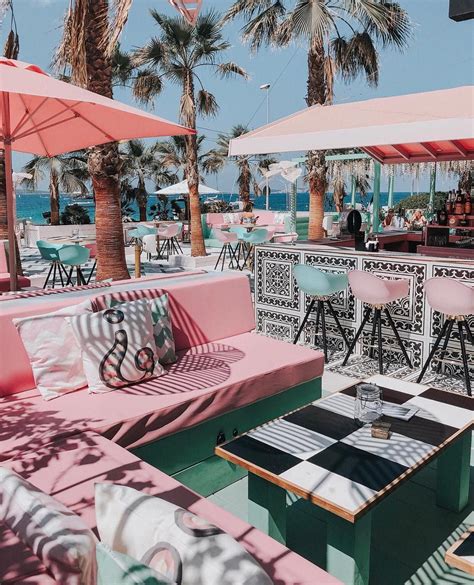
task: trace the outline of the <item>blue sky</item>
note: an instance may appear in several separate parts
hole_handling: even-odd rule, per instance
[[[409,48],[403,54],[395,50],[382,51],[380,62],[380,80],[377,88],[369,88],[362,79],[348,85],[337,83],[335,93],[335,103],[474,84],[474,21],[456,23],[448,19],[448,0],[399,0],[415,24],[414,34]],[[259,85],[271,82],[270,105],[270,121],[305,107],[304,97],[306,88],[306,59],[304,46],[288,48],[284,50],[264,49],[254,56],[240,40],[241,21],[227,25],[225,33],[232,45],[227,58],[238,63],[246,69],[250,76],[250,80],[223,81],[215,77],[204,78],[206,89],[214,93],[221,107],[218,117],[199,120],[200,131],[206,135],[211,148],[218,132],[227,132],[235,124],[242,123],[254,128],[266,122],[265,100]],[[14,0],[21,45],[20,59],[37,64],[47,70],[55,47],[60,37],[64,16],[69,0]],[[121,40],[122,47],[127,50],[144,44],[156,31],[149,13],[150,7],[169,13],[174,12],[166,0],[134,0],[129,20]],[[176,121],[178,113],[179,91],[176,86],[168,86],[154,105],[154,113]],[[208,183],[225,191],[232,190],[236,172],[230,165],[218,178],[210,177]],[[222,11],[232,4],[232,0],[204,0],[204,6]],[[129,91],[120,89],[114,96],[123,101],[134,103]],[[409,190],[409,180],[401,178],[397,180],[397,190]],[[15,154],[14,166],[17,170],[29,157]],[[439,187],[452,187],[450,180],[440,180]],[[427,179],[421,179],[419,189],[427,189]],[[6,33],[2,30],[2,43]],[[295,0],[286,0],[289,5]]]

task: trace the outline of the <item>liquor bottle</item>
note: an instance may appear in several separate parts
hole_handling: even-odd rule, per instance
[[[472,211],[472,207],[471,196],[469,191],[466,191],[464,206],[464,213],[467,215],[471,215]]]
[[[464,203],[462,193],[459,189],[457,193],[454,210],[454,214],[457,215],[462,215],[464,212]]]
[[[445,201],[445,210],[447,215],[450,215],[452,212],[451,192],[452,191],[449,191],[448,195]]]

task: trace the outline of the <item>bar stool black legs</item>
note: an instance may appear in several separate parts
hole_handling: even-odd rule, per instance
[[[465,334],[463,328],[466,328],[466,337],[471,344],[473,343],[472,334],[469,325],[465,319],[446,318],[442,328],[424,365],[417,380],[418,384],[421,382],[440,345],[443,338],[444,340],[440,355],[438,359],[437,373],[440,373],[443,359],[444,359],[455,322],[457,320],[458,331],[460,340],[462,360],[463,364],[466,387],[468,395],[472,396],[471,382],[469,374],[469,368],[466,345],[464,336]]]
[[[304,318],[293,341],[295,345],[299,339],[302,332],[317,301],[316,325],[315,330],[315,344],[316,346],[319,330],[319,326],[321,321],[321,329],[323,345],[323,349],[326,363],[328,362],[327,330],[326,324],[325,305],[326,303],[329,310],[335,321],[337,327],[346,345],[349,345],[345,332],[329,299],[321,299],[313,298],[310,303]]]
[[[369,307],[367,308],[362,322],[350,346],[342,364],[344,366],[346,365],[351,354],[352,354],[365,326],[373,310],[373,319],[370,340],[369,357],[373,358],[374,354],[375,337],[377,334],[378,361],[379,369],[379,373],[383,375],[383,349],[382,326],[382,309],[387,317],[388,322],[394,333],[396,339],[406,361],[409,367],[413,367],[405,347],[396,328],[395,324],[387,307],[378,306],[380,307]]]
[[[62,286],[64,287],[64,280],[63,275],[67,279],[68,275],[66,270],[60,261],[55,261],[51,262],[51,265],[47,277],[43,286],[43,289],[46,289],[51,278],[51,283],[52,288],[55,288],[57,277],[60,281]]]
[[[236,262],[237,268],[239,268],[239,263],[237,259],[233,248],[232,247],[231,243],[226,242],[222,247],[218,258],[215,265],[214,270],[218,270],[217,269],[220,263],[221,265],[221,271],[223,271],[225,266],[226,256],[228,252],[230,261],[229,268],[234,268]]]

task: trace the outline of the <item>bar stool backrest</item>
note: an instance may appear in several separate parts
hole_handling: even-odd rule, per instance
[[[223,231],[219,229],[216,229],[212,231],[215,236],[215,238],[221,242],[225,243],[232,242],[236,242],[238,238],[238,234],[234,232],[227,231]]]
[[[348,275],[350,287],[354,296],[358,299],[365,303],[375,305],[384,305],[392,302],[398,299],[408,296],[409,290],[409,281],[406,279],[387,279],[381,278],[369,272],[356,270],[352,270]]]
[[[427,280],[424,285],[425,290],[428,303],[434,310],[450,316],[468,316],[474,314],[474,287],[454,279],[443,277],[436,277]]]
[[[44,260],[53,261],[57,261],[59,258],[58,254],[58,250],[64,246],[62,245],[54,244],[50,242],[43,240],[38,240],[36,243],[41,256]]]
[[[63,264],[71,266],[79,266],[87,262],[90,256],[90,252],[88,248],[78,245],[68,245],[64,246],[58,251],[59,259]]]
[[[300,264],[294,267],[294,272],[295,278],[300,289],[308,295],[317,296],[329,296],[346,289],[348,285],[348,279],[347,274],[343,273],[339,274],[324,272],[312,266]]]
[[[175,223],[171,224],[169,224],[162,227],[158,229],[158,234],[160,238],[164,238],[168,239],[172,238],[177,237],[180,232],[180,228],[179,224]]]

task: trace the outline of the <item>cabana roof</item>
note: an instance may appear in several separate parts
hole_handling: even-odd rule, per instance
[[[430,162],[450,160],[474,160],[474,85],[465,87],[326,106],[317,105],[300,111],[230,141],[229,155],[257,154],[313,150],[360,148],[382,163],[393,164],[412,162]]]

